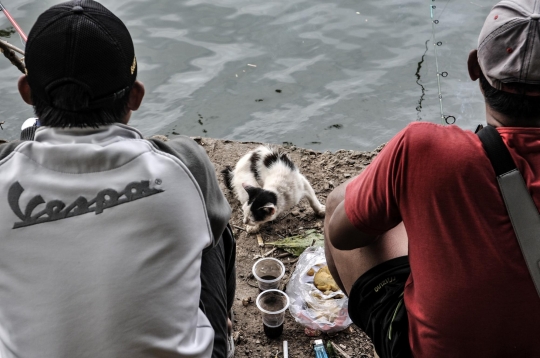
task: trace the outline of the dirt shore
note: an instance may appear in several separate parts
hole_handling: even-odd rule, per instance
[[[374,356],[373,347],[370,340],[359,328],[354,325],[332,337],[324,335],[317,337],[310,337],[306,335],[302,326],[296,323],[291,315],[287,313],[283,336],[276,340],[267,339],[264,333],[260,315],[254,301],[258,294],[258,289],[251,273],[252,266],[257,255],[262,255],[272,250],[272,245],[260,248],[255,235],[248,235],[243,228],[241,208],[233,194],[224,186],[220,173],[227,165],[234,166],[237,160],[250,150],[262,143],[240,142],[195,137],[196,141],[203,146],[214,164],[222,189],[230,203],[233,210],[232,224],[237,241],[237,282],[236,301],[234,305],[235,317],[236,357],[282,357],[282,341],[287,339],[289,348],[289,357],[301,358],[314,357],[313,348],[313,340],[318,339],[331,340],[342,348],[349,357],[370,358]],[[382,148],[382,146],[370,152],[361,152],[346,150],[341,150],[334,153],[328,152],[323,153],[291,146],[278,146],[287,152],[300,170],[311,183],[320,201],[324,204],[327,196],[333,188],[365,168]],[[315,229],[322,233],[324,220],[315,216],[307,201],[303,199],[291,212],[262,227],[261,236],[265,242],[275,241],[281,238],[300,234],[309,229]],[[294,256],[280,258],[287,268],[285,282],[295,268]],[[285,251],[275,250],[270,256],[276,257]],[[252,302],[244,306],[250,297]]]

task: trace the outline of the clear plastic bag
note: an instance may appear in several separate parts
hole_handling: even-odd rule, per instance
[[[290,299],[290,305],[289,310],[296,321],[304,326],[314,330],[319,330],[325,333],[335,333],[348,327],[352,322],[348,315],[348,297],[340,290],[333,292],[323,293],[313,284],[314,276],[308,275],[308,271],[313,268],[315,272],[326,265],[326,261],[323,248],[319,247],[308,247],[300,256],[296,267],[287,286],[286,292]]]

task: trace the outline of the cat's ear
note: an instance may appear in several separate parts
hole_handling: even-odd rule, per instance
[[[260,209],[264,210],[267,214],[269,216],[271,216],[275,214],[276,210],[275,204],[269,203],[267,204]]]
[[[251,203],[261,190],[262,189],[246,184],[247,183],[242,183],[242,185],[244,189],[247,193],[249,197],[249,202]]]

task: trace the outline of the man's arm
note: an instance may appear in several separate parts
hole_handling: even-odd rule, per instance
[[[327,210],[325,224],[325,239],[329,241],[333,247],[339,250],[350,250],[369,245],[377,239],[377,236],[369,235],[359,230],[352,224],[347,216],[345,209],[345,194],[347,185],[356,178],[351,178],[334,189],[327,198],[326,205]]]
[[[225,197],[220,188],[215,172],[214,166],[211,162],[205,150],[193,140],[188,137],[180,136],[166,142],[156,139],[149,140],[160,150],[178,158],[185,164],[192,174],[197,182],[204,198],[214,240],[214,244],[204,250],[208,250],[216,245],[225,229],[231,215],[231,209]]]

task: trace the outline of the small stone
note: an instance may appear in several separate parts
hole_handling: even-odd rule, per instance
[[[244,298],[242,301],[242,305],[245,307],[246,307],[252,302],[252,298],[250,297],[246,297],[248,298]]]
[[[345,173],[344,176],[346,178],[350,178],[351,176],[351,174],[347,173]]]
[[[305,334],[310,337],[317,337],[321,335],[321,331],[320,330],[312,329],[306,327],[304,331]]]

